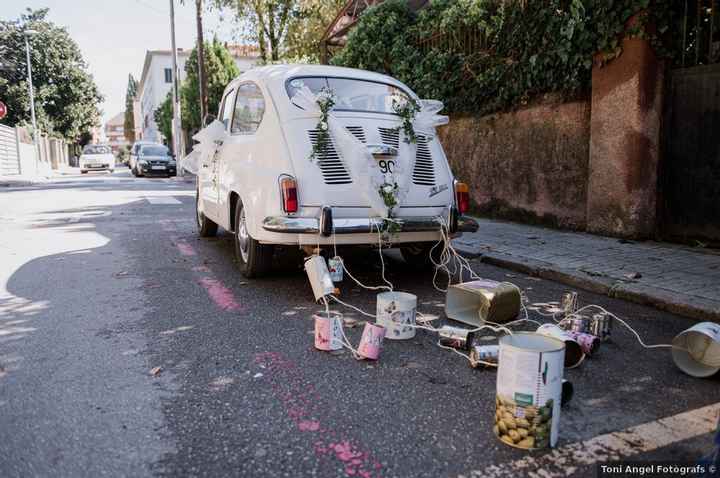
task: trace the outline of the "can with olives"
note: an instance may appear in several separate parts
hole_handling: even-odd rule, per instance
[[[499,356],[494,433],[503,442],[511,446],[524,449],[539,449],[553,447],[557,444],[561,401],[565,344],[562,340],[535,333],[519,332],[501,338],[499,342]]]

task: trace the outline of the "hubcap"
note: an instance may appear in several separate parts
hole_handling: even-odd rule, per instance
[[[242,260],[247,264],[248,258],[249,236],[247,228],[244,210],[243,208],[240,212],[239,224],[237,226],[236,240],[237,240]]]

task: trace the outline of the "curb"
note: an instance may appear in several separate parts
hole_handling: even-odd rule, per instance
[[[470,251],[462,247],[456,247],[459,253],[468,258],[476,258],[485,263],[533,276],[558,282],[613,298],[621,299],[691,318],[700,321],[720,321],[720,302],[709,301],[703,298],[690,296],[637,283],[625,282],[605,277],[595,277],[585,274],[581,271],[560,268],[548,263],[505,254]]]

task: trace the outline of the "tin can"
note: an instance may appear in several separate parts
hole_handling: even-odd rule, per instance
[[[325,311],[314,314],[315,326],[315,348],[324,351],[334,351],[342,348],[342,314],[335,311],[330,311],[328,315]]]
[[[344,269],[342,259],[337,256],[332,258],[328,259],[328,268],[331,280],[335,283],[343,281],[343,275]]]
[[[590,322],[590,328],[589,333],[597,337],[602,341],[606,341],[610,339],[611,335],[612,322],[612,318],[609,314],[603,313],[597,313],[599,314],[594,314]]]
[[[376,323],[386,328],[386,333],[385,338],[393,340],[404,340],[414,338],[416,331],[415,327],[416,320],[417,296],[404,292],[389,291],[391,292],[383,292],[377,295],[377,303],[376,308],[377,316]]]
[[[564,357],[565,363],[565,367],[573,367],[580,364],[583,359],[584,354],[580,345],[567,331],[554,324],[544,324],[537,329],[537,333],[562,340],[565,344],[565,352]]]
[[[449,326],[442,326],[438,331],[440,344],[446,346],[462,350],[468,350],[471,348],[474,337],[474,333],[467,329]]]
[[[323,257],[316,254],[306,259],[304,265],[307,274],[315,297],[316,302],[322,298],[333,293],[334,291],[334,286],[329,273],[325,259]]]
[[[488,365],[479,362],[484,362],[494,364],[498,364],[499,350],[499,345],[473,345],[471,348],[469,357],[471,366],[473,368],[477,368]]]
[[[598,349],[600,345],[601,341],[598,337],[591,334],[575,332],[576,331],[568,331],[569,335],[578,342],[584,354],[589,356],[595,353]]]
[[[580,333],[589,333],[590,329],[590,319],[586,317],[576,316],[572,316],[566,318],[561,321],[559,325],[565,330]]]
[[[678,334],[673,340],[672,356],[675,363],[682,371],[694,377],[709,377],[720,371],[720,324],[712,322],[701,322]]]
[[[567,314],[573,313],[577,310],[578,306],[577,299],[577,292],[567,292],[562,295],[561,302],[561,309]]]
[[[514,447],[524,449],[541,449],[555,446],[558,440],[565,345],[560,339],[535,333],[519,332],[499,338],[499,356],[494,433],[502,442]]]
[[[383,340],[385,336],[386,330],[383,326],[366,322],[358,349],[358,354],[362,357],[367,359],[376,360],[379,358]]]

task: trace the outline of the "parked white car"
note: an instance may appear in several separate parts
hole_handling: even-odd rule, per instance
[[[214,142],[211,153],[198,155],[196,213],[200,236],[215,235],[218,225],[234,233],[236,254],[241,271],[247,277],[258,276],[269,269],[275,245],[309,247],[337,245],[378,245],[378,230],[391,224],[390,241],[400,247],[405,260],[415,265],[429,264],[430,249],[441,237],[441,222],[453,233],[477,229],[477,222],[463,216],[469,204],[467,187],[455,180],[433,127],[418,132],[416,143],[402,141],[408,137],[391,101],[421,101],[406,85],[388,76],[366,71],[320,65],[274,65],[250,70],[231,82],[225,90],[217,121],[200,133]],[[383,211],[383,200],[377,187],[378,180],[401,185],[402,194],[395,205]],[[319,122],[320,114],[314,100],[324,95],[333,95],[335,104],[326,123]],[[331,135],[314,154],[314,146],[327,128],[330,122]],[[387,184],[380,184],[383,190],[393,191]]]
[[[79,165],[82,174],[86,174],[89,171],[108,171],[112,173],[115,167],[115,157],[110,147],[103,145],[86,145],[83,149],[79,161]]]

